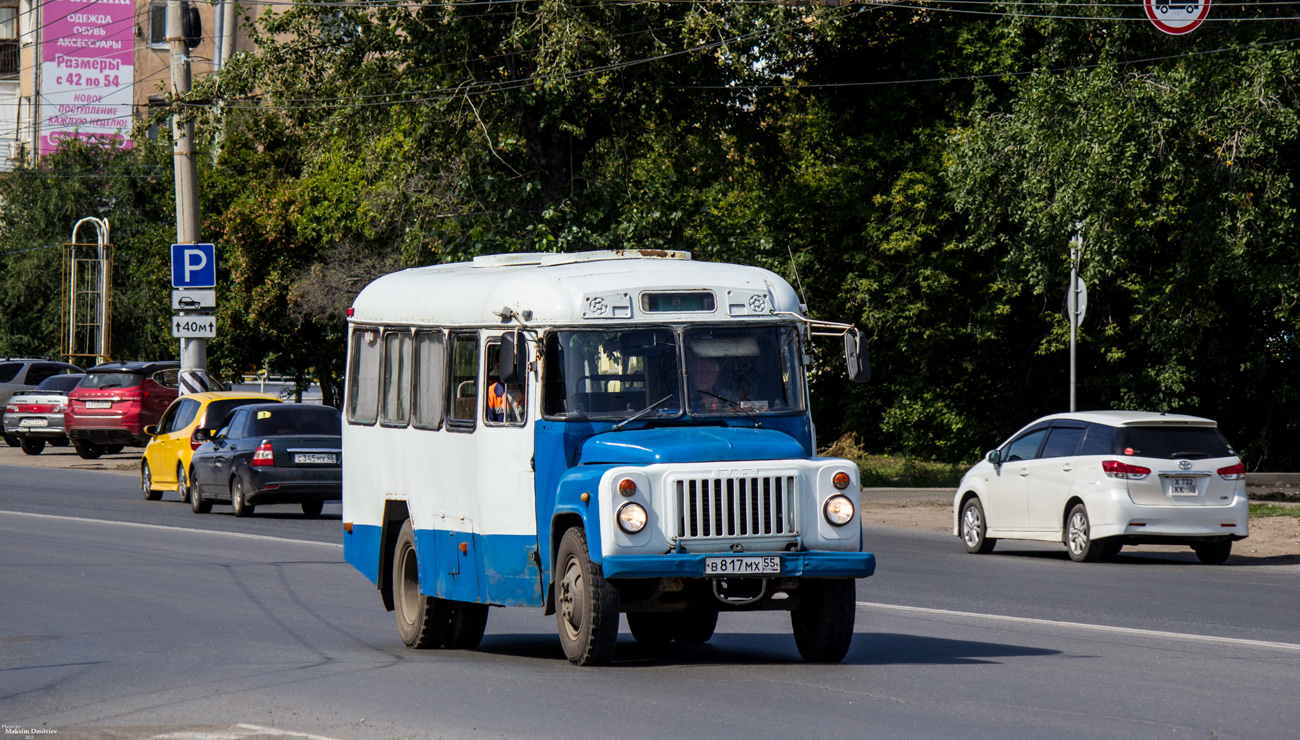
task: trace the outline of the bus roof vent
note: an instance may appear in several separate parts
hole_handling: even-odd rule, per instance
[[[473,259],[473,267],[530,266],[545,266],[624,259],[664,259],[691,260],[691,252],[676,250],[630,250],[608,250],[572,253],[518,253],[478,256]]]

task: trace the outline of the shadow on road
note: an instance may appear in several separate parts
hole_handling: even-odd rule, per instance
[[[1117,556],[1099,565],[1176,565],[1202,567],[1208,569],[1236,566],[1259,566],[1300,565],[1300,555],[1253,556],[1248,554],[1233,554],[1224,566],[1203,565],[1189,548],[1185,551],[1177,549],[1161,550],[1127,548]],[[1020,558],[1049,561],[1069,561],[1068,554],[1063,550],[1016,550],[999,546],[994,553],[981,557],[997,557]],[[1083,567],[1095,567],[1099,564],[1079,564]]]
[[[642,645],[626,634],[621,634],[612,666],[712,666],[797,665],[805,663],[800,657],[792,636],[771,634],[719,633],[707,644],[651,646]],[[849,653],[842,664],[851,665],[963,665],[997,663],[999,658],[1057,656],[1060,651],[1006,644],[970,641],[902,634],[859,632],[855,636]],[[566,661],[555,635],[521,634],[496,634],[485,637],[477,651],[495,655],[551,661]]]

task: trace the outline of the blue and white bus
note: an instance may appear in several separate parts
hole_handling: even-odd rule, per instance
[[[570,254],[509,254],[396,272],[370,283],[349,308],[349,342],[343,439],[343,535],[345,558],[377,585],[386,608],[395,611],[402,640],[412,648],[474,648],[482,639],[490,606],[538,607],[555,616],[563,650],[575,665],[602,664],[613,657],[621,612],[639,643],[700,643],[712,637],[720,611],[789,610],[799,653],[810,661],[840,661],[853,638],[856,580],[874,573],[874,556],[863,550],[857,467],[848,460],[818,457],[805,376],[812,334],[844,335],[851,378],[863,380],[870,374],[857,329],[806,320],[794,289],[773,272],[753,267],[692,261],[685,252],[611,251]]]

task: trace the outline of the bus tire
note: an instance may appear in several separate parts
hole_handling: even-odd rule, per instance
[[[840,662],[848,652],[853,635],[856,607],[856,582],[852,579],[807,580],[800,588],[802,592],[800,604],[790,612],[796,645],[801,656],[808,662],[833,663]]]
[[[556,618],[561,645],[569,661],[575,665],[590,666],[608,663],[613,657],[617,640],[619,620],[619,605],[617,590],[605,580],[600,567],[590,561],[585,531],[576,527],[566,531],[559,545],[556,561]]]
[[[478,647],[483,638],[488,618],[488,606],[484,604],[464,602],[451,602],[453,606],[449,632],[445,644],[448,649],[471,650]]]
[[[719,612],[710,610],[699,612],[688,612],[680,616],[677,631],[674,638],[679,644],[701,644],[710,640],[715,632]]]
[[[394,549],[392,579],[394,606],[399,634],[406,647],[417,649],[429,649],[439,647],[447,640],[452,618],[452,607],[450,602],[423,594],[420,589],[418,559],[412,525],[409,519],[403,523]]]
[[[640,644],[650,646],[662,646],[672,641],[678,634],[679,614],[656,612],[628,612],[626,616],[628,627],[635,640]]]

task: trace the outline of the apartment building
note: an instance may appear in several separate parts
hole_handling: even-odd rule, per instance
[[[133,120],[147,115],[150,106],[163,104],[171,83],[166,0],[0,0],[0,171],[8,170],[33,152],[33,140],[38,154],[51,153],[66,136],[91,137],[129,148]],[[201,28],[201,40],[189,53],[193,79],[219,71],[222,61],[252,46],[237,24],[234,3],[223,0],[216,4],[193,2]]]

